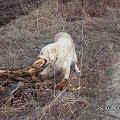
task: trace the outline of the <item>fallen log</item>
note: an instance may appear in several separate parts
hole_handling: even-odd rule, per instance
[[[27,69],[21,69],[17,70],[9,69],[3,69],[5,70],[0,70],[0,77],[5,77],[10,78],[15,81],[21,81],[23,82],[28,81],[23,77],[27,76],[30,76],[30,74],[29,74]]]
[[[24,77],[28,76],[32,76],[30,77],[34,80],[37,80],[38,76],[38,74],[41,70],[42,72],[43,65],[45,62],[45,60],[43,59],[39,59],[37,60],[31,65],[25,68],[11,69],[1,69],[0,72],[0,77],[4,76],[5,77],[12,78],[14,80],[22,81],[22,82],[26,81]]]
[[[37,80],[38,78],[38,76],[39,72],[43,69],[41,66],[41,69],[36,68],[32,66],[29,66],[25,68],[11,69],[1,69],[0,72],[0,77],[5,77],[10,78],[14,81],[28,82],[29,81],[25,78],[27,77],[31,77],[32,80]]]

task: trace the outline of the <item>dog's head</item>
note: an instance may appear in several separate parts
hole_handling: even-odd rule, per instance
[[[57,48],[54,43],[52,44],[50,44],[42,48],[40,53],[37,58],[40,59],[44,59],[45,61],[44,65],[48,65],[47,64],[55,62],[57,58],[57,54],[58,52]]]

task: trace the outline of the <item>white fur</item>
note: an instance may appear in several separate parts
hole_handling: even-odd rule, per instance
[[[46,75],[51,74],[53,73],[54,69],[57,70],[62,70],[62,71],[64,74],[64,78],[67,79],[69,78],[70,70],[71,63],[72,64],[74,64],[75,69],[77,73],[80,72],[77,65],[77,56],[75,51],[75,47],[72,39],[70,35],[66,33],[62,32],[57,34],[56,34],[54,38],[54,43],[52,43],[42,48],[42,49],[39,56],[37,57],[42,58],[43,58],[47,60],[47,64],[49,64],[41,73],[42,75]]]

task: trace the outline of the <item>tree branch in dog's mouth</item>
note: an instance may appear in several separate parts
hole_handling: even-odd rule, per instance
[[[33,63],[33,66],[39,68],[37,67],[41,67],[45,65],[46,65],[47,61],[46,59],[41,58],[37,60]]]
[[[31,76],[33,80],[37,80],[38,75],[38,71],[37,70],[44,66],[45,64],[46,66],[47,60],[46,59],[40,58],[41,59],[37,59],[32,65],[32,66],[28,71],[28,72]]]

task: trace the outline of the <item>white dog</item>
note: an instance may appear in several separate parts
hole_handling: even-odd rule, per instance
[[[60,70],[62,71],[64,75],[64,79],[68,80],[69,78],[70,71],[70,67],[73,63],[76,73],[80,72],[77,65],[77,56],[75,51],[75,47],[72,39],[70,35],[64,32],[63,32],[56,34],[54,38],[54,43],[52,43],[42,48],[40,53],[38,57],[38,58],[43,59],[47,62],[45,62],[46,66],[48,63],[48,65],[41,73],[41,75],[45,75],[52,74],[54,71],[54,69],[59,71]]]

